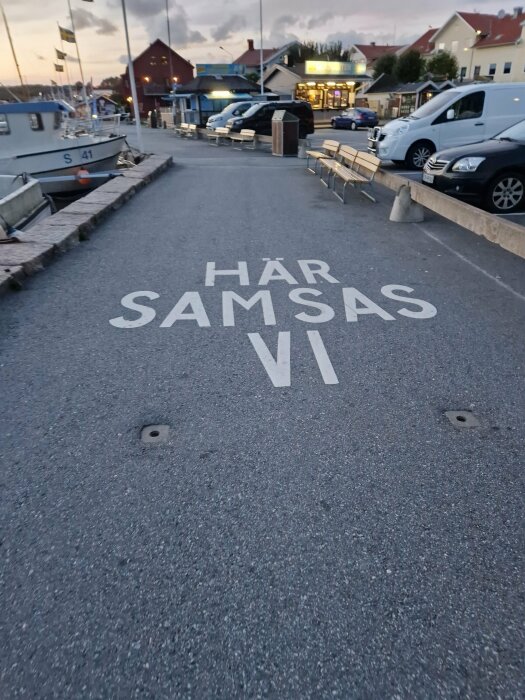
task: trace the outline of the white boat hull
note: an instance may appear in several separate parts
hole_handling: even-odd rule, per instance
[[[81,170],[86,170],[93,173],[116,169],[118,157],[121,151],[125,136],[117,136],[106,138],[83,137],[72,139],[71,147],[25,154],[5,159],[0,158],[0,173],[15,174],[27,173],[37,178],[64,176],[75,176]],[[41,184],[43,192],[49,194],[70,193],[90,189],[99,184],[100,180],[89,181],[89,178],[82,178],[83,182],[78,181],[50,182]]]

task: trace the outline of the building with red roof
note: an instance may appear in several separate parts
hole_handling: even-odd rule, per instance
[[[459,65],[459,78],[463,80],[476,79],[483,79],[508,82],[525,81],[525,32],[525,14],[522,7],[516,7],[509,13],[502,11],[495,15],[470,12],[455,12],[431,38],[434,45],[434,52],[447,51],[455,56]]]

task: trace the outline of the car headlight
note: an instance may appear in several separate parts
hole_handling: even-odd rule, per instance
[[[452,171],[459,172],[472,172],[476,171],[479,166],[486,158],[484,157],[466,157],[458,160],[452,167]]]

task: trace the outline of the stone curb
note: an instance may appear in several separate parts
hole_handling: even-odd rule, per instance
[[[83,240],[87,240],[94,228],[139,191],[172,165],[172,157],[150,156],[132,169],[123,171],[123,175],[108,181],[79,200],[69,205],[59,212],[45,219],[28,231],[16,235],[21,243],[0,244],[0,295],[11,289],[21,289],[25,278],[40,270],[51,261],[54,256],[66,251]]]

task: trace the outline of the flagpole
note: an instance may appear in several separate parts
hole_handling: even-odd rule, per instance
[[[128,68],[132,97],[137,137],[138,148],[141,153],[144,152],[141,129],[140,116],[138,106],[138,100],[135,79],[133,63],[131,55],[126,11],[125,0],[121,0],[127,48],[128,58]]]
[[[76,49],[80,72],[82,84],[82,88],[83,98],[87,105],[87,96],[85,83],[82,66],[79,50],[78,42],[76,33],[70,0],[68,0],[68,5],[69,9],[70,19],[75,40]]]
[[[21,73],[15,50],[10,31],[9,25],[4,10],[3,6],[0,2],[0,8],[5,26],[13,57],[15,63],[21,86],[23,87],[26,93],[26,98],[29,99],[29,95],[27,86],[25,86]]]

